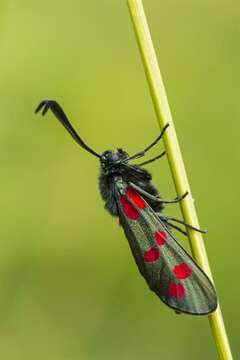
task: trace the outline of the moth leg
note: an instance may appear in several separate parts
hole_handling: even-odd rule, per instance
[[[175,310],[175,312],[177,315],[181,315],[183,313],[177,310]]]
[[[177,219],[173,217],[167,216],[160,213],[157,213],[157,214],[160,218],[160,219],[164,221],[171,226],[173,226],[168,222],[171,221],[172,221],[185,225],[186,227],[196,231],[204,234],[207,233],[207,230],[205,230],[199,229],[187,223],[182,220]]]
[[[169,123],[165,125],[160,134],[153,142],[142,151],[139,152],[127,158],[126,161],[127,161],[139,158],[144,156],[146,153],[148,151],[160,141],[164,134],[166,130],[169,126]]]
[[[166,130],[169,126],[169,123],[167,123],[163,128],[159,136],[147,147],[143,150],[145,154],[148,151],[160,141],[164,134]]]
[[[172,200],[163,199],[158,196],[155,196],[150,194],[139,187],[133,183],[131,182],[129,182],[130,185],[141,194],[154,201],[160,202],[163,203],[177,203],[183,200],[188,194],[188,192],[185,192],[183,195]]]
[[[160,213],[156,213],[159,217],[165,224],[166,226],[174,229],[178,231],[183,234],[183,235],[188,236],[187,232],[182,229],[179,227],[169,222],[166,217],[162,214]]]
[[[188,236],[187,232],[183,230],[179,227],[169,222],[166,222],[167,225],[183,234],[183,235]]]
[[[161,154],[151,159],[146,161],[139,164],[135,164],[138,166],[143,166],[153,162],[158,159],[159,159],[165,155],[166,153],[166,151],[163,151]]]
[[[177,203],[183,200],[189,193],[187,190],[182,196],[179,196],[172,200],[169,200],[158,198],[161,202],[166,203]]]

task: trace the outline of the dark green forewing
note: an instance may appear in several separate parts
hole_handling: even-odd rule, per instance
[[[202,315],[211,313],[217,308],[217,300],[215,290],[211,282],[207,276],[181,246],[177,242],[169,231],[153,210],[133,188],[121,181],[116,183],[116,200],[118,204],[120,221],[128,240],[138,268],[150,287],[162,301],[175,310],[191,314]]]

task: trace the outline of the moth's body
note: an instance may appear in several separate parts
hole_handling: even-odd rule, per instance
[[[100,156],[101,170],[99,180],[100,192],[105,204],[105,208],[114,216],[118,216],[130,246],[133,255],[140,272],[145,279],[150,289],[166,304],[179,312],[183,312],[195,314],[208,314],[216,304],[212,285],[206,276],[193,260],[177,242],[173,237],[167,224],[159,214],[163,207],[158,191],[151,183],[151,176],[148,171],[143,169],[139,166],[126,164],[125,160],[129,158],[128,154],[119,148],[117,151],[106,151]],[[198,300],[190,304],[187,295],[191,290],[192,283],[187,280],[190,276],[196,279],[195,290],[198,294]],[[173,269],[177,269],[179,265],[184,267],[176,279],[172,273]],[[137,192],[132,186],[136,186],[141,192]],[[156,200],[152,200],[149,196],[154,196]],[[201,287],[206,288],[206,295]],[[141,191],[146,192],[146,197]],[[171,286],[175,287],[172,292]],[[201,286],[198,283],[200,278]],[[164,239],[160,237],[164,235]]]
[[[146,170],[136,165],[127,165],[118,162],[128,157],[128,153],[120,149],[115,152],[111,151],[105,151],[102,155],[101,159],[107,159],[105,161],[101,160],[101,164],[99,180],[99,185],[100,191],[102,198],[105,203],[105,208],[109,211],[111,215],[115,216],[119,216],[118,208],[116,200],[116,185],[120,186],[121,183],[125,184],[133,183],[137,186],[151,195],[156,196],[160,198],[158,190],[154,186],[151,182],[152,177],[150,173]],[[155,212],[160,212],[164,208],[163,203],[157,202],[142,195],[142,196],[149,204]]]
[[[99,180],[100,193],[105,203],[105,208],[114,216],[118,216],[139,270],[151,290],[166,304],[178,312],[199,315],[209,314],[217,308],[217,300],[215,290],[211,282],[207,276],[190,256],[175,239],[169,229],[174,229],[186,234],[184,230],[168,221],[174,221],[196,231],[202,231],[185,222],[162,214],[163,203],[175,203],[183,200],[188,192],[172,200],[165,200],[159,196],[158,192],[151,182],[151,174],[141,167],[158,159],[166,153],[164,152],[156,157],[137,165],[130,165],[129,161],[142,157],[160,140],[168,126],[167,124],[155,141],[142,151],[130,156],[121,149],[114,151],[106,151],[101,155],[88,146],[79,136],[70,123],[62,109],[55,101],[45,100],[40,103],[35,112],[42,110],[43,115],[50,109],[79,145],[100,160],[101,166]]]

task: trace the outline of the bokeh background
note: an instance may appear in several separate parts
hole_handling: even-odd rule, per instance
[[[216,359],[217,357],[207,318],[177,316],[151,293],[137,270],[121,228],[104,210],[99,194],[97,179],[100,165],[96,159],[78,147],[50,113],[44,118],[34,115],[34,109],[41,99],[51,98],[59,101],[83,138],[98,152],[120,146],[132,153],[149,144],[158,134],[159,130],[125,1],[116,0],[68,1],[10,1],[1,1],[0,26],[0,67],[1,71],[0,102],[0,157],[1,161],[0,212],[0,357],[6,360],[25,359],[67,360],[184,359]],[[164,1],[149,0],[144,2],[187,169],[202,227],[208,229],[206,244],[230,340],[235,356],[239,359],[239,295],[240,244],[239,237],[239,155],[240,109],[239,105],[240,81],[240,4],[238,0]],[[166,159],[149,165],[155,183],[166,198],[175,197],[175,191]],[[177,206],[170,204],[165,212],[180,216]],[[178,234],[179,241],[188,249],[187,240]],[[162,145],[150,153],[156,156],[162,149]]]

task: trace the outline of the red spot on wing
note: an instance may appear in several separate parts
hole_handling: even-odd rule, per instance
[[[124,195],[120,196],[120,201],[122,209],[127,218],[131,219],[132,220],[137,220],[139,216],[139,214],[137,210],[134,207],[128,200]]]
[[[169,297],[173,297],[177,299],[178,299],[184,296],[185,294],[185,290],[182,284],[180,283],[178,284],[174,283],[170,283],[169,287],[168,288],[168,295]]]
[[[131,187],[129,186],[127,189],[127,195],[132,202],[133,202],[135,206],[141,209],[143,209],[145,207],[145,203],[141,196]]]
[[[156,248],[151,248],[151,249],[145,252],[144,255],[144,261],[147,262],[154,262],[159,259],[160,255],[159,250]]]
[[[173,268],[173,272],[177,278],[178,279],[185,279],[189,277],[192,271],[192,270],[186,263],[182,263],[177,265]]]
[[[167,237],[167,233],[164,231],[159,231],[161,230],[157,231],[154,234],[154,238],[157,244],[161,246],[162,245],[164,245]]]

